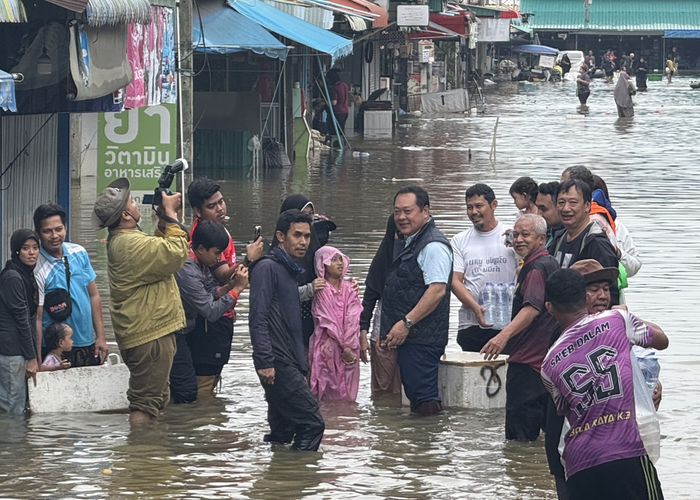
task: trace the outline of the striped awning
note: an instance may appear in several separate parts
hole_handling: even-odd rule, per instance
[[[228,0],[228,4],[235,10],[254,22],[276,34],[322,53],[330,55],[333,63],[338,60],[351,54],[353,49],[353,41],[308,23],[300,19],[285,13],[265,3],[261,0]]]
[[[53,4],[57,5],[73,12],[80,13],[84,12],[88,4],[88,0],[46,0]]]
[[[112,0],[87,0],[86,16],[88,25],[93,27],[109,25],[136,23],[147,24],[151,21],[151,6],[148,0],[120,0],[116,2]],[[76,2],[82,0],[66,0],[70,2]]]

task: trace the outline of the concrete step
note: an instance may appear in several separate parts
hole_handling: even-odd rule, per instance
[[[111,411],[124,410],[128,408],[128,402],[126,394],[128,388],[129,372],[127,366],[119,361],[119,356],[110,353],[110,360],[102,366],[73,368],[55,371],[39,372],[36,377],[36,387],[30,379],[28,383],[29,391],[29,405],[31,413],[58,413]]]

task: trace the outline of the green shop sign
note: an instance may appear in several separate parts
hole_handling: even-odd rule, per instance
[[[110,183],[117,178],[124,177],[130,181],[133,196],[139,204],[144,193],[152,193],[164,166],[176,159],[177,107],[174,103],[154,106],[114,113],[98,113],[97,184],[97,193],[101,192]]]

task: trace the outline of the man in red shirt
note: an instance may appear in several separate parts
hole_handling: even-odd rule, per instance
[[[339,130],[344,133],[344,128],[349,112],[349,96],[350,88],[347,83],[342,81],[337,70],[333,69],[327,73],[327,79],[330,90],[331,103],[333,112],[337,121]],[[328,126],[328,130],[331,135],[334,135],[335,129],[331,122]]]
[[[233,334],[233,324],[235,320],[235,310],[231,309],[221,318],[214,322],[200,322],[202,327],[188,333],[188,343],[191,351],[200,393],[213,392],[220,377],[223,366],[220,353],[222,344],[230,345]],[[195,215],[190,234],[190,239],[200,222],[209,220],[224,224],[228,219],[226,202],[220,190],[220,185],[207,178],[198,178],[188,186],[187,197]],[[221,255],[219,263],[210,270],[220,284],[228,283],[244,265],[236,263],[236,250],[230,232],[228,245]],[[246,260],[251,263],[263,256],[263,239],[260,237],[246,246]]]
[[[549,276],[559,269],[559,265],[546,249],[547,224],[540,215],[526,214],[520,217],[515,224],[513,232],[515,250],[523,259],[523,265],[519,273],[513,297],[511,321],[481,349],[487,359],[492,359],[502,352],[507,343],[510,354],[506,382],[506,440],[535,441],[544,427],[548,396],[540,376],[541,365],[549,346],[552,335],[557,327],[555,321],[545,308],[545,283]]]

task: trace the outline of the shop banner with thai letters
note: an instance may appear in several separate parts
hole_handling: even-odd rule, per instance
[[[97,148],[97,192],[99,193],[114,180],[121,177],[127,178],[130,182],[133,196],[139,204],[143,194],[152,193],[163,168],[176,159],[177,145],[177,107],[174,103],[154,106],[113,113],[98,113]]]

